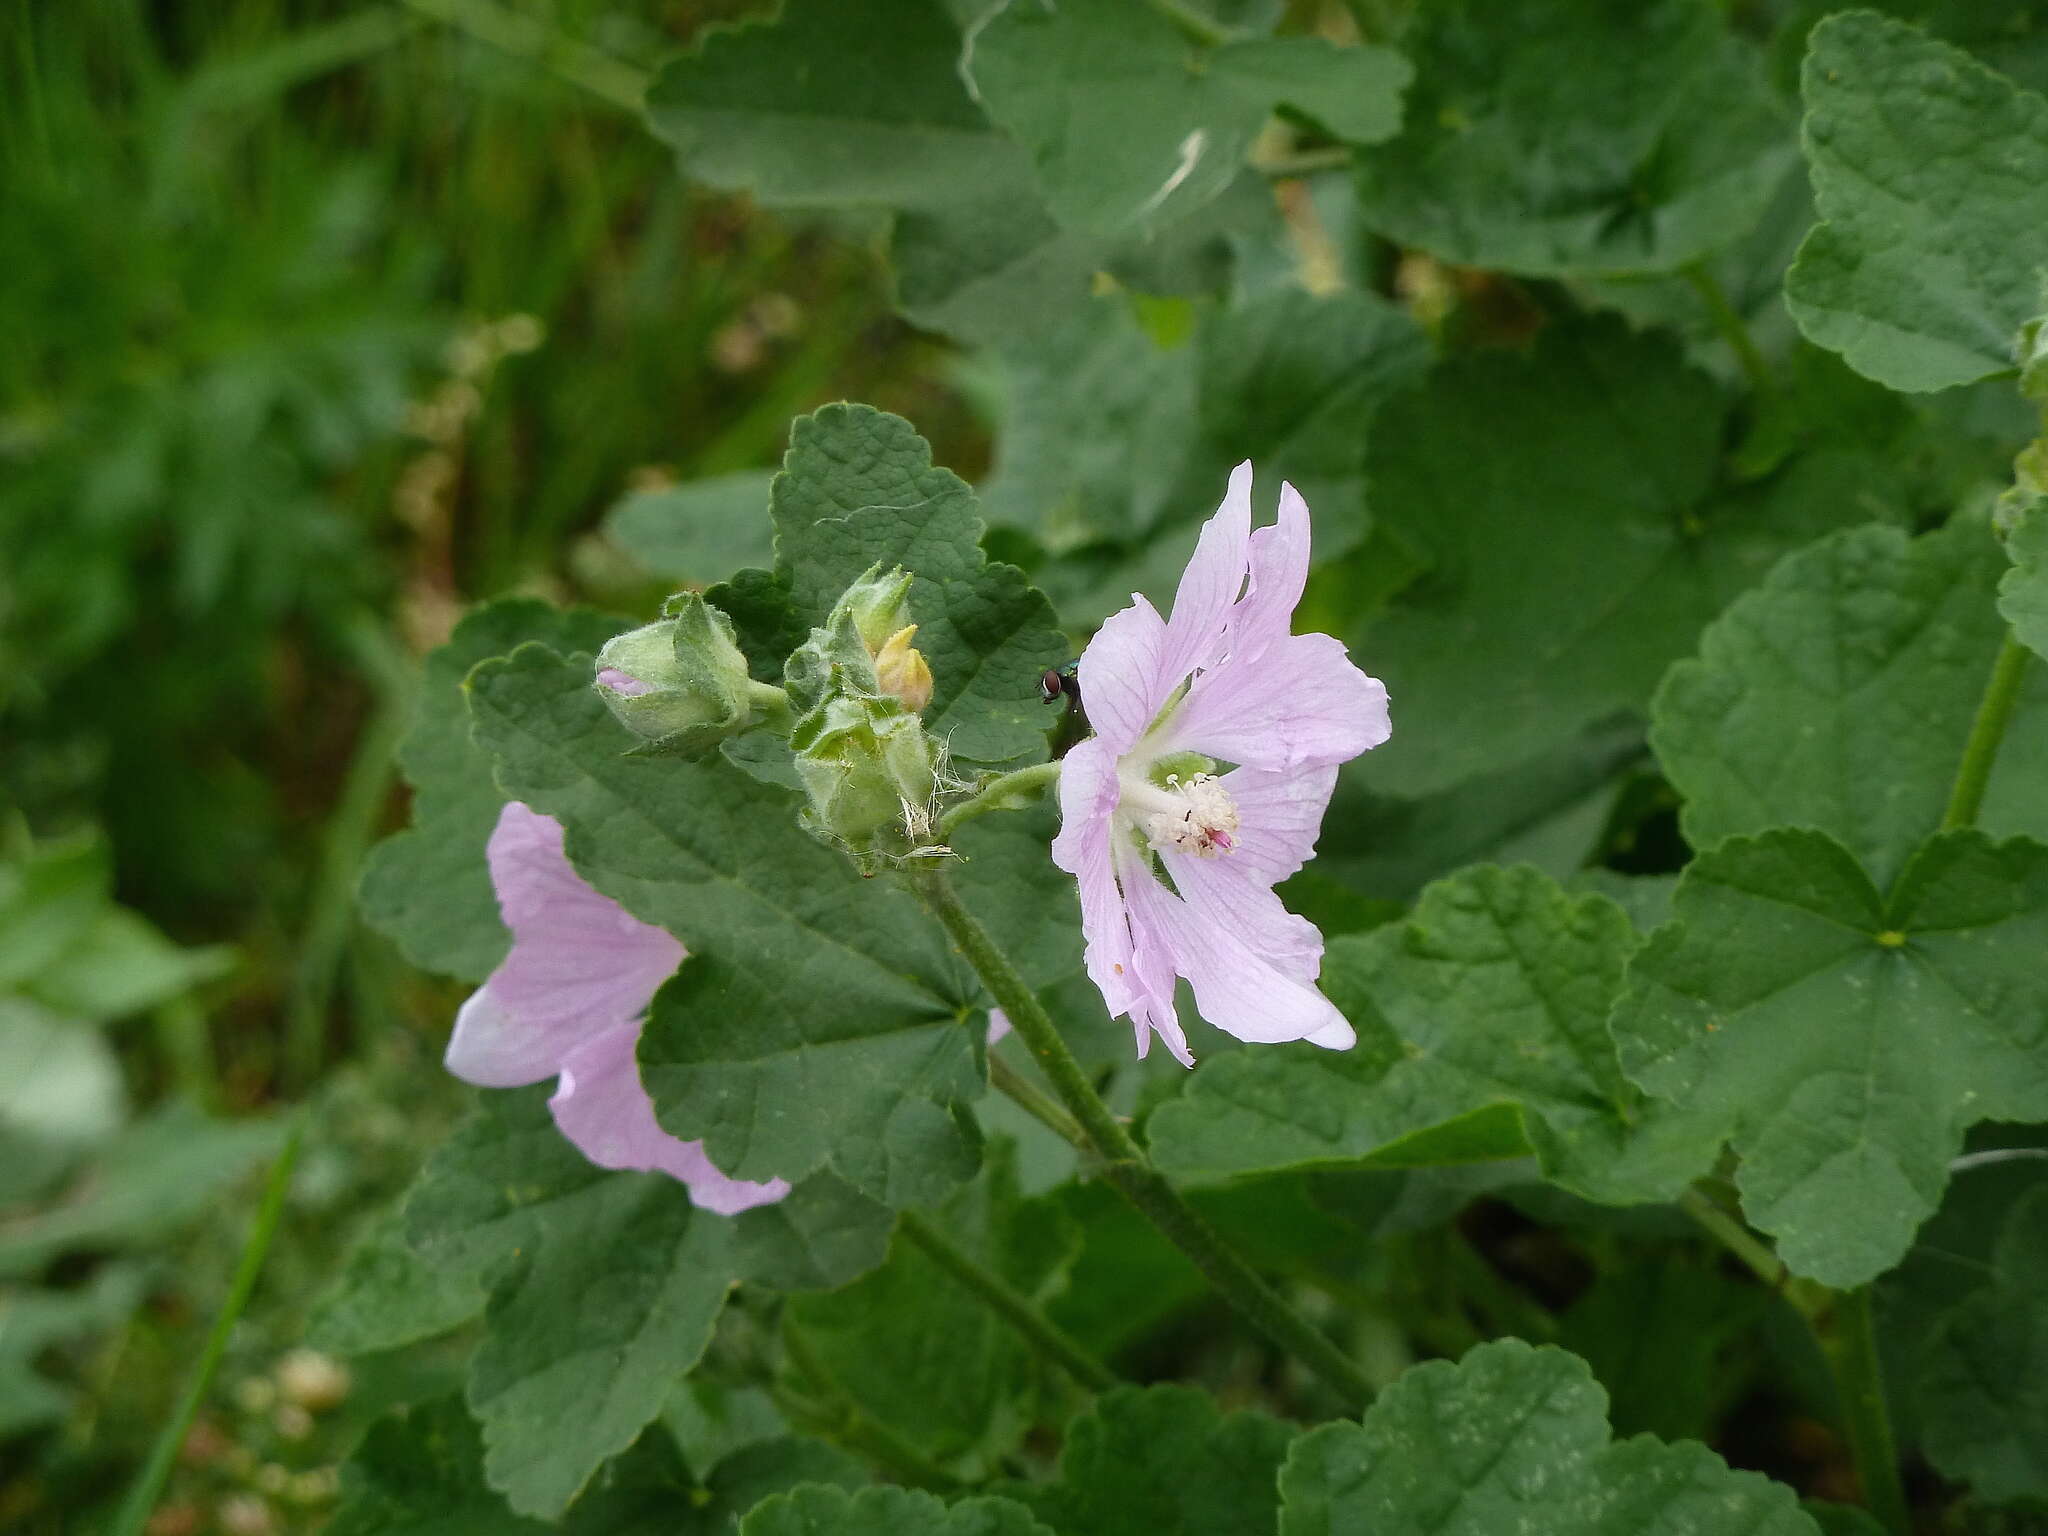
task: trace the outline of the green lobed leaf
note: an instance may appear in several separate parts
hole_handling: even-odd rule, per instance
[[[942,0],[788,0],[772,21],[709,29],[697,48],[671,59],[647,92],[648,118],[654,133],[677,147],[685,174],[718,187],[749,190],[763,205],[906,207],[953,201],[996,185],[1029,186],[1023,153],[996,133],[972,98],[956,67],[962,46],[960,27]]]
[[[763,1502],[740,1523],[740,1536],[1054,1536],[1022,1506],[1003,1498],[969,1498],[948,1506],[929,1493],[893,1487],[872,1487],[854,1494],[835,1488],[804,1486]]]
[[[554,1126],[543,1087],[488,1094],[476,1116],[436,1153],[407,1203],[407,1237],[429,1262],[482,1275],[489,1287],[483,1338],[471,1363],[466,1398],[483,1427],[486,1479],[520,1513],[552,1519],[572,1502],[603,1463],[627,1448],[659,1413],[673,1383],[699,1359],[738,1271],[729,1221],[693,1206],[682,1184],[663,1175],[610,1172],[593,1166]]]
[[[801,1178],[826,1164],[870,1196],[892,1203],[935,1197],[973,1169],[973,1141],[947,1106],[981,1092],[981,1063],[963,1020],[979,1005],[979,987],[905,891],[891,883],[860,880],[847,861],[797,828],[794,798],[717,759],[690,764],[625,755],[634,743],[587,686],[586,669],[534,646],[477,669],[470,690],[478,740],[493,753],[506,790],[565,824],[567,854],[584,878],[639,917],[679,935],[691,956],[655,997],[639,1049],[642,1074],[664,1126],[685,1139],[705,1139],[714,1162],[737,1178]]]
[[[1061,226],[1096,233],[1118,233],[1169,221],[1218,196],[1238,174],[1252,141],[1275,106],[1283,102],[1364,143],[1387,137],[1399,122],[1399,97],[1411,74],[1405,60],[1381,47],[1338,48],[1314,38],[1250,40],[1209,47],[1155,9],[1107,0],[1011,0],[976,27],[962,63],[976,96],[996,123],[1028,149],[1048,206]]]
[[[1373,789],[1416,796],[1522,762],[1621,711],[1642,710],[1666,665],[1687,650],[1708,620],[1791,547],[1869,515],[1828,474],[1808,474],[1796,459],[1771,480],[1730,493],[1715,486],[1724,406],[1711,379],[1684,364],[1668,337],[1629,334],[1616,320],[1552,326],[1528,356],[1469,355],[1441,364],[1421,387],[1386,404],[1373,420],[1368,457],[1375,520],[1417,550],[1429,570],[1395,598],[1352,648],[1361,665],[1386,682],[1395,705],[1395,736],[1361,770]]]
[[[1297,1439],[1282,1470],[1280,1536],[1374,1536],[1393,1530],[1429,1531],[1434,1536],[1488,1536],[1511,1530],[1531,1536],[1818,1536],[1791,1489],[1755,1473],[1733,1470],[1697,1442],[1662,1443],[1647,1436],[1612,1442],[1605,1419],[1605,1397],[1583,1361],[1561,1350],[1505,1339],[1477,1346],[1456,1363],[1441,1360],[1409,1369],[1366,1412],[1361,1423],[1328,1424]]]
[[[1674,665],[1653,701],[1651,739],[1667,776],[1684,797],[1683,831],[1697,849],[1732,835],[1791,825],[1818,828],[1845,846],[1883,887],[1939,823],[2003,632],[1992,600],[2005,560],[1983,523],[1960,518],[1945,529],[1913,540],[1888,527],[1848,530],[1789,557],[1705,631],[1698,658]],[[2048,733],[2048,713],[2031,697],[2023,703],[1991,782],[1981,821],[1993,834],[2048,834],[2048,808],[2034,767]]]
[[[478,1272],[470,1267],[433,1262],[407,1240],[403,1208],[395,1205],[375,1221],[350,1250],[332,1284],[316,1302],[305,1333],[309,1346],[346,1356],[389,1349],[441,1334],[474,1319],[482,1312],[486,1297]]]
[[[746,470],[633,493],[610,509],[603,524],[607,534],[651,574],[676,582],[701,586],[722,579],[741,567],[758,566],[771,558],[771,529],[766,513],[773,474],[767,471]]]
[[[1793,1270],[1841,1289],[1863,1283],[1900,1261],[1921,1221],[1937,1207],[1967,1126],[1980,1119],[2048,1119],[2048,986],[2037,960],[2048,937],[2048,848],[2022,838],[1999,844],[1974,831],[1941,833],[1912,856],[1887,900],[1844,848],[1819,830],[1783,829],[1723,841],[1688,864],[1674,898],[1677,920],[1656,932],[1634,959],[1612,1022],[1625,1071],[1648,1092],[1677,1102],[1685,1119],[1726,1138],[1743,1159],[1737,1179],[1748,1219],[1777,1239],[1778,1253]]]
[[[1046,600],[1014,566],[987,561],[979,546],[982,526],[972,491],[952,472],[932,465],[929,445],[901,418],[867,406],[838,404],[797,420],[770,503],[777,536],[775,576],[752,579],[743,589],[750,602],[733,615],[754,657],[764,631],[777,643],[823,622],[843,591],[873,565],[904,567],[913,573],[908,612],[919,627],[915,642],[933,671],[933,696],[924,714],[926,728],[965,763],[1004,764],[1043,757],[1049,720],[1038,682],[1043,670],[1064,660],[1068,649]]]
[[[858,1404],[862,1413],[926,1455],[973,1476],[985,1476],[1011,1453],[1064,1382],[1035,1349],[913,1241],[898,1235],[885,1265],[838,1291],[791,1299],[783,1323],[830,1380],[818,1385],[798,1376],[807,1395],[824,1386]],[[1008,1145],[994,1145],[979,1178],[957,1192],[929,1217],[969,1254],[1028,1298],[1041,1304],[1062,1291],[1079,1243],[1076,1231],[1055,1203],[1021,1200]]]
[[[2038,654],[2048,658],[2048,503],[2036,503],[2020,517],[2006,539],[2013,568],[2002,577],[1998,590],[1998,610],[2011,626],[2018,639]]]
[[[741,1514],[772,1494],[806,1483],[856,1484],[862,1473],[849,1459],[820,1442],[778,1436],[723,1457],[699,1486],[693,1483],[666,1434],[653,1429],[606,1469],[557,1526],[515,1516],[484,1480],[482,1438],[459,1399],[448,1399],[387,1414],[373,1424],[343,1470],[343,1498],[327,1530],[339,1536],[509,1536],[560,1530],[568,1536],[734,1536]]]
[[[2012,343],[2021,324],[2041,310],[2041,270],[2048,261],[2048,102],[1905,23],[1855,10],[1825,20],[1812,31],[1801,84],[1806,104],[1804,142],[1820,218],[1786,277],[1786,302],[1803,332],[1816,343],[1842,353],[1852,367],[1896,390],[1935,391],[2004,372],[2013,367]]]
[[[369,852],[360,884],[360,907],[367,922],[396,941],[415,966],[471,981],[481,981],[503,957],[509,941],[493,893],[483,850],[506,798],[494,782],[488,753],[473,743],[462,685],[473,666],[535,640],[568,652],[592,652],[629,624],[585,609],[559,610],[533,599],[506,599],[469,613],[426,661],[412,725],[398,756],[414,792],[412,828],[389,836]]]
[[[1612,275],[1673,270],[1741,237],[1757,222],[1793,156],[1789,127],[1752,51],[1730,35],[1718,8],[1704,0],[1535,0],[1504,8],[1479,0],[1449,0],[1423,8],[1402,41],[1414,57],[1417,77],[1401,135],[1360,159],[1361,218],[1389,238],[1459,264],[1537,275]]]
[[[1096,1399],[1091,1409],[1067,1424],[1055,1482],[999,1484],[1001,1493],[1025,1504],[1060,1536],[1119,1536],[1132,1531],[1173,1532],[1177,1536],[1234,1536],[1272,1528],[1277,1506],[1275,1480],[1294,1430],[1257,1410],[1223,1414],[1208,1394],[1188,1386],[1121,1387]]]
[[[1180,1097],[1158,1108],[1148,1125],[1154,1157],[1181,1178],[1206,1178],[1295,1166],[1343,1163],[1395,1167],[1507,1159],[1534,1149],[1546,1177],[1592,1199],[1626,1203],[1670,1197],[1713,1162],[1715,1142],[1684,1125],[1668,1126],[1625,1080],[1605,1025],[1636,937],[1623,911],[1601,896],[1571,897],[1535,869],[1478,866],[1428,887],[1410,920],[1330,943],[1321,980],[1325,991],[1358,1029],[1361,1042],[1347,1053],[1294,1048],[1229,1053],[1202,1066]]]
[[[2048,1499],[2048,1296],[2041,1279],[2048,1270],[2048,1190],[2038,1189],[2014,1205],[1998,1238],[1992,1283],[1940,1318],[1928,1350],[1916,1391],[1927,1454],[1945,1475],[1970,1484],[1981,1498],[1997,1501],[2025,1498]]]

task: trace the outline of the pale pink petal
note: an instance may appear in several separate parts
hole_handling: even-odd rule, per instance
[[[1288,911],[1267,883],[1232,854],[1210,860],[1176,852],[1164,852],[1160,856],[1188,910],[1201,922],[1219,929],[1226,928],[1285,973],[1312,984],[1320,973],[1324,947],[1323,936],[1311,921]]]
[[[1246,583],[1249,561],[1252,467],[1248,460],[1232,472],[1227,493],[1216,514],[1204,526],[1177,590],[1161,654],[1161,673],[1176,682],[1198,668],[1212,668],[1221,663],[1228,644],[1226,618]],[[1084,705],[1090,704],[1084,678]]]
[[[613,692],[626,696],[637,696],[653,691],[653,686],[614,667],[607,667],[597,670],[596,681]]]
[[[1166,625],[1146,599],[1134,594],[1133,605],[1107,618],[1078,658],[1076,675],[1090,728],[1118,754],[1128,749],[1155,718],[1181,679],[1161,670]]]
[[[494,976],[472,993],[459,1009],[444,1058],[448,1072],[480,1087],[511,1088],[541,1081],[558,1074],[563,1054],[581,1037],[581,1030],[573,1021],[556,1028],[535,1027],[524,1015],[506,1010],[493,991]]]
[[[1252,874],[1269,887],[1296,873],[1314,854],[1314,847],[1338,772],[1335,764],[1290,771],[1238,767],[1219,780],[1236,806],[1240,820],[1233,850],[1221,862]]]
[[[1250,659],[1290,634],[1293,614],[1304,590],[1309,567],[1311,545],[1308,508],[1291,484],[1282,483],[1276,524],[1255,530],[1249,540],[1250,582],[1245,596],[1234,606],[1229,618],[1231,652],[1234,660]]]
[[[1387,740],[1390,730],[1386,688],[1351,663],[1341,642],[1325,634],[1290,636],[1268,648],[1252,663],[1226,665],[1198,679],[1159,736],[1158,751],[1192,750],[1240,765],[1277,770],[1297,770],[1342,762]]]
[[[700,1142],[680,1140],[661,1129],[639,1077],[634,1053],[640,1027],[636,1020],[616,1027],[581,1043],[563,1062],[557,1090],[548,1102],[559,1130],[595,1165],[606,1168],[666,1173],[686,1184],[693,1204],[726,1215],[782,1199],[790,1187],[781,1179],[759,1184],[730,1178],[714,1166]]]
[[[993,1007],[989,1011],[984,1045],[992,1047],[1012,1033],[1013,1027],[1002,1009]]]
[[[1149,901],[1174,899],[1161,886],[1135,848],[1126,848],[1116,859],[1116,872],[1125,897],[1132,947],[1125,1008],[1111,1007],[1112,1014],[1127,1013],[1134,1027],[1139,1058],[1145,1057],[1155,1034],[1182,1065],[1192,1067],[1194,1059],[1179,1022],[1175,994],[1179,969],[1167,935],[1155,924],[1146,924],[1139,915]]]
[[[1175,968],[1190,980],[1201,1016],[1227,1033],[1248,1042],[1267,1043],[1305,1040],[1334,1049],[1348,1048],[1356,1039],[1350,1025],[1314,986],[1285,971],[1257,952],[1233,928],[1203,920],[1185,903],[1154,883],[1146,891],[1133,886],[1130,895],[1134,930],[1158,935],[1172,952]]]

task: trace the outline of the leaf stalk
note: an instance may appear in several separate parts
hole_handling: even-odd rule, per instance
[[[983,981],[1102,1161],[1101,1171],[1125,1199],[1186,1255],[1243,1317],[1274,1343],[1297,1358],[1353,1407],[1362,1407],[1372,1396],[1371,1384],[1357,1365],[1241,1259],[1157,1169],[1096,1092],[1036,996],[977,918],[965,907],[942,869],[914,875],[918,894]]]
[[[1941,827],[1943,831],[1973,827],[1976,821],[1996,758],[2013,714],[2031,654],[2008,627],[1974,720]]]

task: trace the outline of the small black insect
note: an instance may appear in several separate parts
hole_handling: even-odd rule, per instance
[[[1069,698],[1078,706],[1080,698],[1080,689],[1077,676],[1078,662],[1070,661],[1062,666],[1045,670],[1040,677],[1040,688],[1042,699],[1047,703],[1052,703],[1064,696]]]

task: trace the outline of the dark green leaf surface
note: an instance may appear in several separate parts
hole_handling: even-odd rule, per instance
[[[2007,548],[2014,565],[1999,583],[1998,611],[2012,626],[2017,637],[2039,655],[2048,657],[2048,503],[2038,503],[2023,514],[2008,536]]]
[[[960,79],[961,30],[941,0],[790,0],[772,22],[709,30],[699,47],[668,62],[648,92],[648,118],[656,133],[678,148],[686,174],[718,187],[748,190],[765,205],[906,207],[970,196],[996,181],[1015,185],[1029,177],[1023,153],[996,134]]]
[[[962,63],[991,118],[1028,149],[1050,212],[1065,227],[1106,234],[1165,223],[1216,197],[1234,179],[1255,136],[1274,107],[1285,102],[1359,143],[1383,139],[1395,129],[1409,66],[1389,49],[1334,47],[1315,38],[1252,40],[1208,48],[1155,9],[1113,0],[1012,0],[975,29]]]
[[[559,610],[533,599],[507,599],[470,613],[426,660],[413,725],[400,750],[400,763],[414,791],[413,828],[390,836],[371,851],[363,873],[359,900],[365,919],[396,941],[414,965],[471,981],[481,981],[502,958],[509,941],[493,893],[483,850],[506,798],[493,780],[490,756],[472,742],[462,683],[480,661],[506,654],[525,641],[538,641],[567,653],[593,652],[628,623],[584,609]]]
[[[1741,238],[1759,218],[1794,154],[1789,124],[1763,81],[1759,60],[1729,35],[1717,8],[1702,0],[1540,0],[1504,7],[1478,0],[1451,0],[1424,8],[1402,40],[1416,64],[1403,134],[1360,158],[1361,214],[1370,228],[1452,262],[1534,275],[1591,275],[1669,271]]]
[[[929,1493],[892,1487],[874,1487],[852,1495],[840,1489],[806,1486],[766,1501],[740,1522],[740,1536],[1054,1536],[1022,1506],[1003,1498],[970,1498],[948,1506]]]
[[[987,562],[979,547],[982,525],[972,491],[952,472],[932,465],[929,445],[902,419],[863,405],[832,405],[797,421],[772,497],[777,562],[774,580],[784,594],[787,615],[775,616],[768,591],[757,586],[765,606],[759,615],[733,614],[744,630],[759,634],[766,619],[777,618],[784,634],[821,624],[844,590],[873,565],[905,567],[914,574],[908,610],[935,683],[924,724],[961,761],[994,764],[1042,757],[1050,721],[1037,683],[1041,673],[1068,655],[1049,605],[1014,566]]]
[[[1516,1157],[1533,1148],[1547,1177],[1590,1198],[1622,1202],[1667,1198],[1713,1162],[1714,1139],[1662,1123],[1623,1078],[1606,1025],[1636,935],[1621,909],[1600,896],[1572,898],[1534,869],[1479,866],[1429,887],[1410,920],[1330,944],[1322,987],[1359,1030],[1360,1044],[1346,1053],[1295,1047],[1229,1053],[1203,1066],[1182,1096],[1156,1110],[1148,1128],[1155,1157],[1181,1177],[1204,1178],[1320,1163],[1414,1166]]]
[[[642,1073],[664,1125],[685,1139],[706,1139],[714,1162],[737,1178],[799,1178],[828,1163],[864,1192],[891,1202],[934,1197],[973,1168],[973,1149],[945,1105],[980,1093],[981,1073],[973,1043],[961,1022],[978,1003],[978,988],[906,892],[890,883],[860,880],[848,862],[797,829],[792,797],[716,759],[697,764],[625,755],[633,742],[589,689],[584,667],[532,646],[477,671],[471,689],[478,738],[496,757],[505,788],[566,824],[569,859],[596,888],[684,939],[691,957],[656,997],[640,1046]]]
[[[1656,932],[1635,959],[1612,1023],[1626,1071],[1649,1092],[1678,1102],[1686,1118],[1728,1138],[1743,1160],[1738,1176],[1745,1212],[1794,1270],[1841,1289],[1862,1283],[1896,1264],[1941,1196],[1965,1129],[1979,1119],[2048,1119],[2048,986],[2038,960],[2048,936],[2048,849],[2022,838],[1997,845],[1976,832],[1942,833],[1910,860],[1888,901],[1841,846],[1820,831],[1783,829],[1723,842],[1688,865],[1674,898],[1678,921]]]
[[[1868,528],[1844,532],[1787,559],[1705,631],[1699,658],[1675,665],[1654,700],[1651,739],[1669,779],[1685,798],[1683,829],[1695,848],[1708,848],[1727,836],[1781,826],[1818,827],[1849,849],[1882,887],[1891,881],[1911,852],[1939,825],[2003,631],[1993,601],[2005,560],[1984,524],[1962,518],[1941,531],[1910,540],[1894,529]],[[1993,777],[1981,823],[1994,834],[2048,834],[2048,802],[2035,769],[2048,721],[2032,699],[2022,704]]]
[[[1927,1454],[1946,1475],[1970,1484],[1979,1496],[1991,1500],[2048,1497],[2048,1291],[2042,1280],[2048,1269],[2048,1191],[2037,1190],[2014,1206],[1998,1239],[1992,1284],[1949,1312],[1937,1326],[1917,1390]]]
[[[1790,1489],[1755,1473],[1733,1471],[1706,1447],[1690,1441],[1667,1445],[1646,1436],[1613,1443],[1605,1419],[1605,1397],[1582,1361],[1563,1351],[1502,1339],[1474,1349],[1458,1362],[1439,1361],[1412,1368],[1375,1401],[1361,1422],[1326,1425],[1296,1440],[1281,1474],[1281,1536],[1377,1536],[1390,1531],[1428,1532],[1432,1536],[1493,1536],[1510,1530],[1529,1536],[1818,1536]]]
[[[1375,521],[1418,550],[1429,571],[1398,597],[1352,648],[1359,663],[1389,686],[1396,732],[1361,770],[1374,789],[1415,796],[1524,761],[1618,711],[1643,709],[1665,666],[1688,649],[1708,619],[1789,548],[1866,515],[1832,480],[1787,470],[1764,487],[1731,495],[1715,489],[1723,407],[1713,381],[1683,363],[1670,342],[1604,321],[1551,328],[1529,356],[1474,355],[1442,364],[1421,388],[1387,403],[1374,419],[1368,460]]]
[[[737,1273],[729,1221],[693,1207],[682,1184],[663,1175],[608,1172],[590,1165],[553,1125],[543,1088],[487,1094],[481,1109],[434,1158],[407,1205],[407,1236],[428,1261],[485,1275],[490,1288],[482,1341],[471,1363],[466,1399],[484,1428],[486,1480],[519,1512],[553,1519],[574,1500],[601,1464],[628,1447],[659,1412],[674,1383],[700,1356]]]
[[[1842,354],[1853,367],[1896,390],[1935,391],[2012,368],[2012,342],[2021,324],[2042,309],[2041,270],[2048,262],[2048,102],[1987,69],[1971,56],[1897,21],[1858,11],[1830,18],[1812,31],[1803,77],[1806,112],[1804,138],[1820,219],[1786,278],[1786,301],[1807,337]]]
[[[478,1273],[472,1268],[432,1262],[407,1240],[403,1212],[395,1206],[366,1231],[349,1253],[331,1287],[316,1304],[305,1335],[309,1346],[343,1355],[380,1351],[441,1334],[481,1314],[486,1298]]]
[[[1208,1394],[1189,1387],[1166,1385],[1145,1388],[1122,1388],[1098,1398],[1091,1410],[1068,1423],[1055,1482],[1003,1485],[1002,1493],[1027,1504],[1059,1536],[1120,1536],[1131,1531],[1172,1532],[1179,1536],[1233,1536],[1271,1529],[1277,1507],[1276,1476],[1294,1431],[1280,1421],[1253,1410],[1222,1414]]]
[[[748,470],[634,493],[613,507],[605,518],[605,532],[651,574],[676,582],[703,586],[722,579],[740,568],[765,565],[771,557],[771,527],[767,513],[772,472]]]
[[[988,1476],[1034,1423],[1041,1404],[1062,1382],[1031,1345],[915,1243],[899,1235],[884,1266],[839,1291],[791,1300],[784,1322],[830,1379],[824,1386],[857,1402],[862,1412],[929,1456],[973,1476]],[[1010,1161],[998,1142],[979,1177],[930,1216],[963,1249],[1029,1299],[1042,1303],[1063,1290],[1079,1238],[1056,1204],[1020,1200]],[[799,1375],[807,1395],[818,1388]]]

